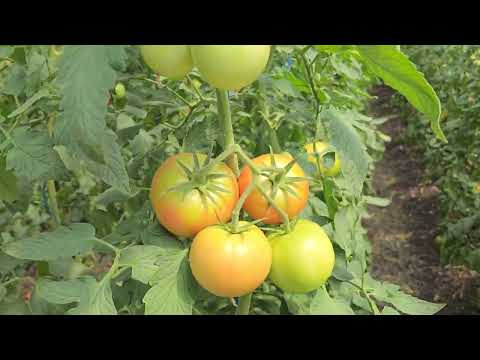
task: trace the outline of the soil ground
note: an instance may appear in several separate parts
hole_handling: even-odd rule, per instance
[[[393,139],[387,145],[383,160],[377,163],[374,175],[373,185],[377,196],[391,198],[393,202],[388,207],[382,208],[373,206],[369,208],[370,218],[364,220],[372,246],[372,260],[371,275],[378,280],[393,282],[401,287],[406,292],[424,300],[448,304],[439,314],[479,314],[479,309],[475,302],[477,289],[480,288],[480,275],[461,266],[442,266],[434,239],[439,229],[439,204],[438,200],[439,188],[426,182],[424,176],[424,168],[421,163],[422,155],[416,151],[414,147],[403,141],[403,136],[406,126],[405,120],[395,115],[395,111],[390,104],[391,89],[382,86],[374,89],[371,93],[378,98],[371,103],[371,112],[376,116],[393,116],[379,129]]]

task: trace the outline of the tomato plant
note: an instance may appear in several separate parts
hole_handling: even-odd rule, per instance
[[[270,46],[266,45],[196,45],[191,47],[191,51],[194,63],[206,81],[212,86],[220,89],[229,90],[238,90],[250,84],[257,79],[259,75],[263,72],[267,64],[270,54]]]
[[[226,297],[238,297],[252,292],[265,280],[270,270],[272,259],[272,249],[264,233],[257,226],[244,222],[238,224],[246,228],[234,234],[224,226],[218,225],[208,227],[197,234],[192,243],[189,256],[192,273],[201,286],[217,296]]]
[[[332,243],[323,229],[317,224],[311,221],[300,219],[295,224],[292,231],[285,234],[274,234],[269,237],[272,246],[273,260],[270,277],[274,284],[286,292],[295,293],[306,293],[317,289],[323,285],[331,275],[335,260],[335,256]]]
[[[361,219],[368,215],[365,203],[383,203],[371,196],[371,172],[389,139],[376,128],[382,120],[367,115],[370,87],[384,79],[428,119],[432,133],[441,141],[445,140],[440,125],[440,106],[437,95],[403,52],[396,45],[194,45],[94,46],[65,45],[60,55],[54,47],[39,45],[0,45],[0,314],[242,314],[434,314],[445,305],[422,301],[402,292],[397,285],[375,280],[369,275],[370,247]],[[325,167],[342,163],[337,175],[316,169],[303,145],[321,141],[332,145],[321,156]]]
[[[252,160],[260,171],[266,171],[273,170],[267,174],[259,176],[257,182],[259,187],[253,190],[247,198],[244,204],[244,208],[248,214],[255,219],[259,219],[268,224],[278,224],[282,222],[282,218],[277,209],[271,206],[264,194],[270,195],[276,207],[286,212],[289,218],[292,218],[300,213],[306,205],[309,193],[309,185],[308,181],[304,179],[305,174],[301,168],[289,154],[276,154],[274,155],[264,154]],[[254,180],[254,176],[250,167],[246,166],[242,171],[238,180],[240,193],[241,195]]]
[[[141,53],[143,58],[146,63],[153,71],[162,76],[173,79],[180,79],[186,76],[187,73],[191,71],[193,66],[190,52],[190,48],[186,45],[143,45],[141,48]]]
[[[182,153],[169,158],[158,168],[152,181],[151,192],[151,199],[157,218],[161,224],[175,235],[189,237],[196,235],[199,231],[210,225],[228,221],[231,216],[234,206],[238,198],[238,186],[234,174],[225,164],[221,163],[205,171],[200,171],[200,165],[204,165],[208,157],[204,154]]]

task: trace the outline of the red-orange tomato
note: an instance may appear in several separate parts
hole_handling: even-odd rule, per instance
[[[219,225],[208,227],[197,234],[192,243],[189,256],[192,274],[201,286],[216,296],[225,297],[238,297],[254,291],[268,276],[272,262],[272,251],[270,243],[262,231],[253,224],[242,232],[234,234],[224,227]],[[239,226],[247,226],[248,222],[240,222]]]
[[[189,181],[188,175],[177,162],[178,159],[192,171],[194,166],[194,158],[192,153],[181,153],[168,158],[157,170],[152,181],[150,198],[158,220],[165,228],[177,236],[192,237],[207,226],[226,222],[231,218],[232,212],[239,195],[237,182],[231,169],[225,163],[218,163],[208,174],[225,175],[221,177],[212,177],[199,188],[195,188],[185,193],[180,190],[172,188]],[[199,163],[203,164],[206,159],[206,155],[198,154]],[[227,191],[216,191],[215,189],[221,188]],[[201,191],[208,195],[202,198]]]
[[[287,191],[280,188],[273,199],[276,205],[284,211],[285,211],[289,218],[293,218],[301,212],[307,204],[309,192],[309,183],[305,180],[290,182],[290,189],[294,191],[296,196]],[[243,206],[244,210],[255,219],[262,219],[265,224],[278,224],[282,223],[282,219],[280,215],[274,208],[270,206],[266,198],[255,188],[247,198]],[[252,180],[253,176],[249,167],[245,166],[241,172],[238,182],[240,194],[245,190]],[[253,159],[254,164],[260,169],[273,166],[270,154],[265,154]],[[276,166],[281,168],[285,167],[292,159],[291,155],[285,154],[275,154],[274,157]],[[299,165],[295,164],[287,174],[287,178],[292,177],[305,177],[305,174]],[[259,176],[259,183],[271,197],[272,184],[266,176]]]

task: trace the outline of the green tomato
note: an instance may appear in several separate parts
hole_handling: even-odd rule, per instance
[[[119,98],[123,98],[125,96],[126,92],[125,86],[121,83],[118,83],[115,88],[115,95]]]
[[[323,285],[331,275],[333,270],[335,260],[335,256],[332,244],[324,230],[317,224],[311,221],[304,219],[299,219],[294,226],[290,233],[282,234],[274,234],[269,236],[272,248],[272,264],[270,274],[270,278],[273,283],[284,291],[291,293],[306,293],[317,289]]]
[[[270,45],[197,45],[191,47],[191,51],[194,64],[198,69],[205,80],[213,87],[224,90],[238,90],[254,82],[265,69],[270,55]]]
[[[159,75],[175,80],[179,80],[185,77],[187,73],[191,71],[193,67],[192,59],[191,57],[189,45],[142,45],[140,49],[142,57],[148,66]]]

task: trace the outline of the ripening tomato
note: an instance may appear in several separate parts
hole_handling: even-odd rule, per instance
[[[329,146],[329,144],[325,142],[317,141],[315,144],[315,151],[314,148],[313,143],[310,143],[305,146],[306,152],[313,155],[308,155],[308,161],[312,163],[317,167],[316,157],[312,153],[316,152],[321,154],[326,151]],[[341,161],[337,152],[335,152],[335,158],[333,166],[329,167],[325,167],[320,157],[320,166],[319,170],[323,175],[333,177],[339,174],[341,167]]]
[[[192,45],[191,50],[193,61],[196,66],[203,77],[210,85],[219,89],[228,90],[238,90],[254,82],[265,69],[270,55],[270,45]]]
[[[216,165],[202,178],[198,178],[199,172],[194,170],[194,156],[190,153],[182,153],[169,157],[157,170],[152,181],[150,197],[158,220],[164,227],[177,236],[192,237],[207,226],[228,221],[231,217],[232,212],[239,195],[237,182],[234,174],[226,164],[220,163]],[[197,154],[200,165],[204,163],[207,158],[205,154]],[[191,175],[177,162],[179,161],[192,173]]]
[[[307,180],[297,179],[300,177],[305,177],[305,173],[296,162],[286,175],[273,199],[276,205],[284,211],[292,218],[300,213],[307,204],[309,192],[309,184]],[[243,206],[244,210],[255,219],[263,219],[262,221],[267,224],[278,224],[282,223],[282,219],[279,213],[270,205],[265,197],[255,188],[247,198]],[[241,172],[238,182],[240,193],[241,195],[254,178],[251,169],[246,165]],[[270,154],[264,154],[252,160],[255,165],[260,169],[269,168],[273,166]],[[291,155],[287,153],[273,155],[276,167],[281,168],[285,168],[293,159]],[[259,183],[271,197],[273,185],[269,178],[263,175],[259,175]]]
[[[269,237],[272,248],[272,264],[271,271],[269,276],[273,283],[286,292],[295,293],[306,293],[315,290],[324,284],[331,275],[334,267],[335,259],[334,249],[330,240],[324,230],[317,224],[311,221],[303,219],[299,219],[293,226],[292,232],[285,234],[274,234]]]
[[[272,252],[270,244],[263,232],[251,223],[247,229],[239,233],[232,233],[224,226],[219,225],[209,226],[197,234],[192,243],[189,256],[192,274],[201,286],[216,296],[225,297],[238,297],[254,291],[268,276],[272,260]],[[240,227],[247,226],[248,222],[239,222]]]
[[[192,70],[193,66],[189,45],[142,45],[140,49],[143,58],[145,62],[153,71],[162,76],[175,80],[179,80],[185,77],[187,73]]]

